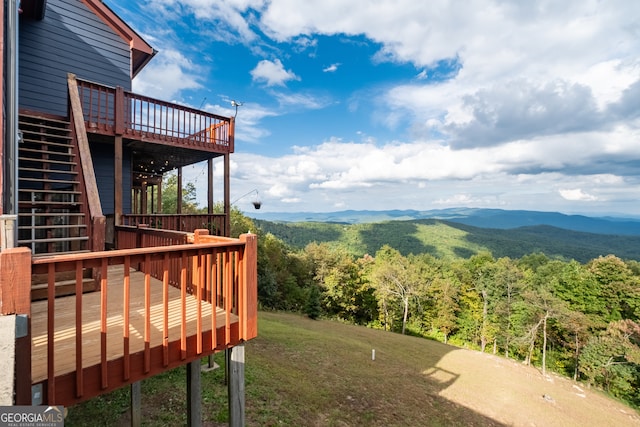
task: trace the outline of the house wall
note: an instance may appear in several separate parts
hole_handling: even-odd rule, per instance
[[[104,215],[110,215],[115,213],[114,172],[114,144],[91,143],[90,147],[93,161],[96,180],[98,187],[102,209]],[[123,146],[123,180],[122,184],[123,210],[123,214],[131,213],[131,193],[130,189],[132,185],[131,164],[131,150]]]
[[[127,90],[131,90],[130,69],[130,47],[79,0],[47,0],[45,16],[41,21],[21,19],[19,41],[19,89],[20,107],[52,114],[67,116],[67,73],[72,72],[79,78],[111,86],[122,86]]]

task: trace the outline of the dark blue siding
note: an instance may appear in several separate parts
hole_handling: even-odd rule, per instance
[[[100,197],[103,213],[104,215],[113,214],[115,210],[114,205],[114,144],[91,143],[91,152],[94,165],[94,169]],[[131,193],[130,189],[132,184],[131,179],[131,161],[130,150],[123,146],[123,187],[121,190],[123,193],[123,213],[131,213]]]
[[[19,86],[20,107],[63,116],[67,116],[67,73],[74,73],[79,78],[111,86],[121,86],[128,90],[131,90],[130,69],[130,50],[128,44],[95,15],[79,0],[47,0],[45,18],[41,21],[20,20],[19,58],[20,65]]]

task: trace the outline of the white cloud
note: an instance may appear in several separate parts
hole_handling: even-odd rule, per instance
[[[571,201],[596,201],[599,199],[595,196],[585,192],[581,189],[560,189],[559,194],[565,199]]]
[[[440,208],[444,206],[498,207],[508,209],[556,210],[575,213],[577,202],[589,202],[590,211],[615,211],[618,205],[620,210],[638,212],[637,201],[640,196],[640,185],[634,177],[626,177],[609,173],[593,174],[589,167],[598,151],[585,150],[584,146],[578,143],[555,152],[556,159],[548,154],[555,147],[556,141],[550,138],[544,142],[548,149],[538,150],[529,142],[512,143],[505,146],[454,150],[433,142],[376,144],[348,142],[332,139],[316,146],[295,147],[292,153],[277,157],[268,157],[254,154],[238,153],[233,155],[232,187],[239,195],[257,187],[263,197],[264,211],[294,210],[303,211],[325,211],[339,208],[360,209],[387,209],[391,206],[419,209]]]
[[[262,138],[267,137],[271,132],[261,124],[262,120],[268,117],[273,117],[279,115],[278,112],[254,103],[243,102],[238,109],[236,114],[236,109],[230,106],[230,100],[229,103],[223,106],[215,104],[207,104],[202,108],[207,111],[229,117],[236,116],[236,135],[235,133],[236,140],[253,143],[259,142]]]
[[[167,100],[175,99],[181,91],[189,89],[195,89],[203,87],[197,74],[199,67],[177,50],[167,49],[157,54],[154,60],[149,63],[133,81],[133,90],[138,93],[157,98]]]
[[[254,81],[263,82],[268,86],[284,86],[287,81],[292,80],[301,80],[295,73],[290,70],[286,70],[280,60],[276,59],[275,61],[265,60],[261,60],[250,73]]]
[[[193,14],[197,19],[211,23],[207,27],[208,33],[215,39],[232,43],[236,42],[249,43],[256,40],[257,36],[250,26],[245,16],[248,10],[259,9],[264,6],[264,0],[227,0],[223,1],[215,0],[147,0],[147,8],[159,14],[163,15],[166,19],[175,20],[176,16],[180,17],[187,14]]]
[[[323,72],[328,73],[326,72],[330,72],[332,73],[336,71],[341,64],[339,63],[335,63],[323,69]]]
[[[273,158],[235,153],[234,187],[261,186],[274,207],[326,210],[336,206],[357,208],[360,203],[414,207],[460,204],[541,209],[540,199],[558,211],[587,201],[590,208],[638,212],[640,141],[640,50],[638,21],[640,2],[617,0],[606,2],[586,0],[511,2],[496,0],[470,0],[462,9],[457,2],[438,0],[429,3],[410,0],[350,1],[304,0],[150,0],[150,4],[199,17],[221,39],[251,44],[291,43],[293,53],[315,55],[321,36],[363,36],[381,47],[375,60],[414,64],[417,70],[414,78],[396,86],[385,85],[378,98],[365,100],[376,105],[375,123],[395,129],[407,142],[347,142],[326,136],[312,136],[326,141],[312,147],[296,147],[292,153]],[[286,113],[292,105],[314,110],[331,105],[331,101],[308,92],[270,91],[279,106],[271,109],[255,105],[242,106],[238,118],[238,138],[258,142],[270,132],[261,119]],[[162,98],[199,85],[198,72],[180,53],[153,60],[138,87]],[[251,72],[252,80],[276,88],[301,78],[277,59],[261,61]],[[353,95],[350,112],[362,112],[365,101]],[[437,77],[440,65],[449,60],[455,72]],[[325,72],[337,71],[338,63],[323,68]],[[259,40],[257,28],[272,40]],[[289,60],[276,44],[279,57]]]
[[[297,109],[301,107],[305,109],[315,110],[323,108],[330,104],[333,102],[325,97],[320,97],[310,94],[298,92],[296,93],[289,93],[273,92],[272,94],[282,108],[289,110],[293,107]]]
[[[458,3],[446,1],[425,2],[386,0],[373,3],[366,0],[346,2],[272,0],[266,4],[260,19],[263,31],[277,41],[287,41],[303,35],[362,34],[382,45],[377,60],[408,62],[424,68],[415,78],[426,83],[389,90],[386,100],[393,109],[387,113],[389,127],[398,124],[394,109],[406,110],[418,124],[436,118],[466,145],[511,141],[540,134],[568,133],[585,127],[598,128],[607,126],[607,117],[602,117],[602,110],[620,98],[624,90],[638,80],[640,49],[636,17],[640,15],[640,3],[627,1],[613,3],[572,0],[561,2],[509,2],[482,0],[467,2],[462,9]],[[427,79],[430,69],[441,61],[456,59],[462,67],[447,83],[435,85]],[[471,137],[481,130],[481,139]]]
[[[306,51],[310,51],[309,56],[315,56],[315,50],[317,46],[317,39],[313,39],[305,36],[297,37],[293,42],[293,50],[297,53],[301,53]]]

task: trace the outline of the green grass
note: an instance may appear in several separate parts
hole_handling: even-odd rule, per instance
[[[543,378],[536,369],[499,357],[461,349],[429,340],[323,320],[315,321],[295,314],[259,312],[259,337],[246,344],[246,417],[248,426],[485,426],[534,424],[539,425],[603,425],[609,422],[620,425],[632,417],[640,424],[640,419],[634,411],[596,393],[584,391],[587,397],[579,396],[570,380]],[[186,373],[183,367],[144,381],[142,385],[143,425],[186,425]],[[70,408],[66,426],[128,426],[128,388]],[[223,368],[202,374],[204,426],[222,426],[228,423],[227,397]],[[553,406],[543,398],[543,394],[554,396]],[[372,349],[376,349],[376,360],[372,360]],[[222,354],[215,358],[222,365]]]

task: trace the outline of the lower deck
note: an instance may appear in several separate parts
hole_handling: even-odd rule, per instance
[[[207,230],[197,230],[178,239],[175,232],[132,227],[119,227],[117,244],[123,248],[107,251],[72,253],[34,257],[28,248],[20,247],[0,251],[0,290],[3,314],[16,315],[14,396],[17,405],[55,405],[70,406],[178,367],[188,365],[217,352],[238,347],[238,355],[242,352],[242,344],[257,336],[257,236],[245,233],[237,239],[209,236]],[[72,295],[55,298],[63,292]],[[47,298],[41,302],[31,299]],[[33,293],[34,285],[39,292]]]
[[[225,347],[232,326],[237,329],[238,317],[192,295],[183,296],[180,290],[132,268],[126,276],[122,265],[108,267],[106,299],[101,291],[82,294],[81,305],[81,319],[77,318],[77,299],[74,295],[53,300],[53,326],[48,315],[48,300],[32,303],[32,383],[37,384],[55,378],[54,383],[65,388],[76,388],[75,396],[83,401],[78,383],[83,382],[75,372],[84,373],[85,381],[99,382],[102,389],[116,388],[136,378],[136,362],[143,371],[149,372],[153,369],[151,358],[162,358],[161,362],[152,362],[168,367],[194,354],[187,355],[187,346],[192,354],[194,347],[197,353],[209,354]],[[52,350],[48,338],[48,321],[53,330]],[[102,306],[106,302],[106,317],[102,318]],[[59,403],[69,403],[67,398],[56,398]],[[82,332],[79,337],[76,333],[77,325],[81,325]],[[48,384],[50,394],[58,392]],[[149,281],[148,288],[145,283],[145,277]],[[96,375],[103,379],[90,378]]]

